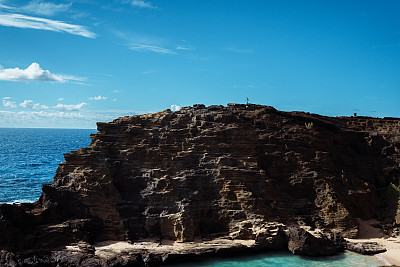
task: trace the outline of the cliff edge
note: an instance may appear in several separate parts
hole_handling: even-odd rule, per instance
[[[91,145],[65,155],[65,161],[59,165],[53,183],[43,185],[43,194],[37,202],[14,205],[0,204],[0,264],[13,262],[17,266],[54,266],[61,264],[80,266],[139,265],[172,261],[180,256],[226,253],[249,250],[288,249],[297,254],[314,255],[331,255],[343,249],[343,237],[356,238],[359,230],[358,220],[376,219],[382,223],[377,226],[390,235],[398,235],[400,223],[399,184],[400,152],[400,119],[392,118],[348,117],[328,117],[301,112],[282,112],[268,106],[254,105],[228,104],[228,107],[196,105],[174,112],[167,110],[156,113],[119,118],[109,123],[98,123],[98,133],[93,135]],[[106,253],[104,247],[124,243],[126,248]],[[169,242],[175,242],[176,246],[160,248]],[[151,244],[159,244],[149,251]]]

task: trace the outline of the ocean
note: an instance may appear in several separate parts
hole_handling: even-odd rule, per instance
[[[228,258],[218,258],[206,260],[204,262],[186,263],[169,265],[166,267],[284,267],[340,267],[344,266],[359,267],[365,267],[380,266],[385,265],[373,256],[366,256],[350,252],[343,253],[338,255],[326,257],[305,257],[291,254],[290,252],[269,252],[267,253],[263,253],[245,256],[241,256]]]
[[[73,150],[88,146],[90,143],[90,133],[96,133],[96,130],[80,129],[40,129],[0,128],[0,203],[10,203],[33,202],[37,200],[41,196],[42,183],[51,183],[59,164],[64,161],[63,153],[68,153]]]
[[[0,203],[11,203],[32,202],[37,201],[41,194],[41,188],[43,183],[51,183],[55,174],[58,164],[64,161],[63,154],[90,145],[90,134],[98,132],[96,130],[80,129],[32,129],[0,128]],[[261,254],[232,258],[212,259],[202,262],[188,264],[172,265],[176,267],[234,267],[239,266],[244,267],[285,266],[322,266],[326,267],[343,266],[378,266],[382,264],[373,257],[360,255],[353,253],[346,253],[331,257],[314,258],[295,256],[288,253],[274,253]]]

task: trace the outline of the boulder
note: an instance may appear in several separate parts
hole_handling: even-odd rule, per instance
[[[297,255],[316,256],[322,256],[335,255],[338,251],[337,247],[328,237],[321,233],[311,233],[301,228],[297,227],[288,227],[288,248],[292,253]]]

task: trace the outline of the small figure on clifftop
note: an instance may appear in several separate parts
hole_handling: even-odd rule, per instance
[[[249,103],[249,99],[250,98],[246,97],[246,105],[250,104]]]

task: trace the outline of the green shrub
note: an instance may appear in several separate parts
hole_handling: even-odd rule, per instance
[[[390,183],[390,186],[396,191],[400,194],[400,191],[399,187],[398,187],[392,183]]]
[[[313,122],[308,122],[310,123],[305,123],[306,130],[307,129],[309,130],[313,128]]]
[[[387,186],[386,196],[390,199],[395,201],[399,199],[400,195],[400,190],[395,184],[391,183]]]

